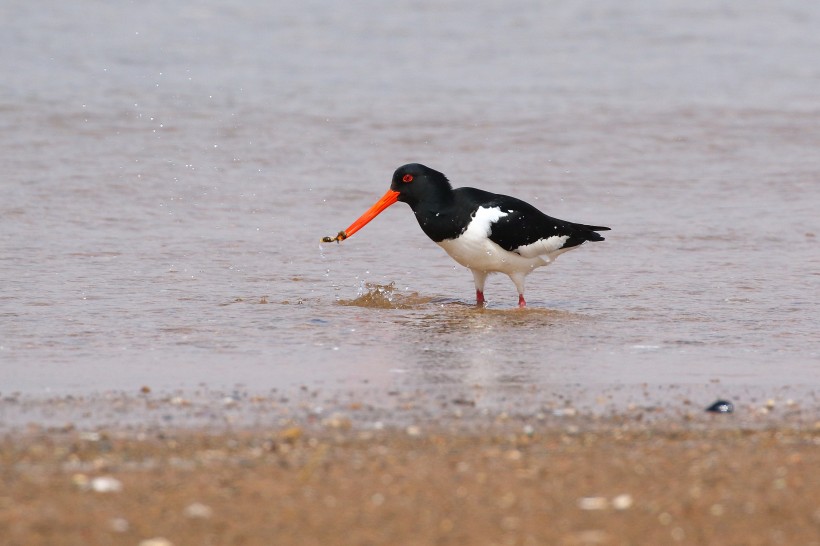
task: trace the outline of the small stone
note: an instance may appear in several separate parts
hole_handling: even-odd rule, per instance
[[[284,441],[292,443],[298,440],[302,437],[303,433],[302,427],[294,426],[286,429],[280,432],[279,437]]]
[[[147,539],[139,542],[138,546],[174,546],[171,541],[163,537],[156,537],[154,538]]]
[[[151,388],[148,386],[143,386],[140,388],[140,392],[143,394],[148,394],[151,392]]]
[[[72,480],[73,484],[81,489],[89,489],[89,479],[87,475],[79,473],[72,475]]]
[[[109,520],[109,527],[112,532],[119,533],[127,533],[130,529],[130,524],[125,518],[117,517]]]
[[[605,544],[608,542],[611,537],[604,531],[595,529],[579,531],[575,536],[572,542],[586,545]]]
[[[609,504],[608,500],[604,497],[583,497],[578,500],[578,507],[583,510],[604,510],[608,508]]]
[[[352,422],[350,418],[345,415],[341,413],[333,413],[331,416],[324,420],[324,425],[330,428],[336,429],[347,430],[351,428]]]
[[[734,406],[730,401],[724,400],[718,400],[705,409],[707,412],[720,413],[732,413],[734,410]]]
[[[122,490],[122,483],[118,480],[110,476],[96,477],[90,481],[90,489],[99,493],[107,493],[118,492]]]
[[[188,518],[193,519],[207,519],[211,518],[213,514],[213,510],[208,506],[199,502],[195,502],[185,507],[184,511],[184,515]]]
[[[612,507],[617,510],[626,510],[632,507],[633,503],[633,497],[629,494],[620,494],[612,499]]]
[[[505,454],[505,458],[510,461],[516,461],[521,460],[522,456],[522,452],[521,451],[516,449],[508,450]]]
[[[420,436],[421,434],[421,430],[419,426],[413,425],[411,425],[406,428],[406,432],[409,436],[416,437]]]

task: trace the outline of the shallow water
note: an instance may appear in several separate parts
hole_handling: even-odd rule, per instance
[[[820,214],[820,72],[818,66],[820,3],[806,1],[732,7],[697,1],[549,5],[520,1],[501,4],[399,2],[223,3],[96,5],[92,13],[64,3],[4,2],[0,57],[6,73],[0,84],[0,137],[4,193],[0,206],[0,393],[83,393],[109,390],[223,388],[318,388],[330,393],[350,390],[448,392],[479,388],[490,398],[583,386],[699,385],[820,386]],[[423,236],[407,206],[398,203],[342,245],[320,245],[320,238],[344,228],[386,191],[394,168],[414,160],[445,172],[453,183],[516,195],[558,218],[613,227],[605,242],[586,245],[528,276],[526,310],[517,310],[515,289],[505,276],[491,277],[487,285],[488,309],[474,309],[472,276]]]

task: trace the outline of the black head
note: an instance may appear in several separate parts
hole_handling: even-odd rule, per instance
[[[394,172],[390,189],[399,193],[397,200],[408,203],[412,207],[425,200],[434,199],[441,201],[445,201],[451,198],[452,187],[444,174],[419,163],[411,163],[400,167]]]
[[[323,237],[322,242],[339,242],[351,236],[363,227],[384,210],[399,200],[408,203],[418,217],[420,211],[439,210],[454,200],[452,189],[446,177],[441,173],[420,164],[407,164],[396,170],[389,191],[345,230],[341,231],[334,237]]]

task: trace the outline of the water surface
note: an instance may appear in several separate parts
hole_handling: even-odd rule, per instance
[[[567,388],[686,384],[715,391],[745,385],[767,388],[820,386],[820,250],[817,205],[820,201],[820,69],[820,4],[808,1],[732,6],[696,1],[574,3],[374,2],[113,3],[90,6],[9,0],[1,9],[6,30],[0,37],[0,140],[3,198],[0,202],[0,393],[63,394],[112,390],[221,388],[265,391],[276,388],[460,393],[480,389],[488,401],[526,393],[538,402]],[[586,245],[527,278],[528,309],[520,312],[513,284],[502,275],[488,279],[488,309],[474,309],[472,277],[422,234],[407,206],[399,203],[341,245],[320,245],[319,238],[344,228],[386,191],[394,168],[412,160],[445,172],[453,183],[516,195],[556,217],[612,227],[606,242]]]

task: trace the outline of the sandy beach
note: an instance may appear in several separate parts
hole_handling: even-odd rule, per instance
[[[0,444],[0,535],[7,546],[104,544],[142,546],[298,544],[302,545],[475,544],[500,545],[582,544],[820,544],[820,423],[813,408],[771,402],[737,408],[734,414],[712,415],[698,409],[654,412],[641,408],[601,417],[570,408],[529,415],[488,414],[459,399],[433,423],[414,411],[407,412],[407,425],[383,425],[376,410],[355,404],[321,415],[280,410],[268,412],[272,426],[231,425],[224,413],[274,404],[267,398],[217,404],[211,427],[124,424],[95,427],[69,424],[47,427],[34,424],[6,430]],[[180,421],[168,415],[202,411],[185,399],[147,395],[104,400],[63,400],[64,408],[83,407],[91,413],[118,405],[159,410],[169,422]],[[5,414],[23,401],[7,396],[1,405]]]

